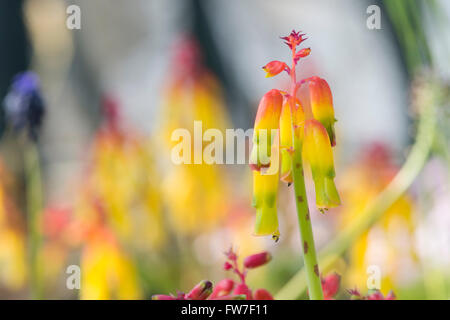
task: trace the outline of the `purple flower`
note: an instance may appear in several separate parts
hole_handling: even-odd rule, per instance
[[[38,136],[38,132],[41,125],[43,116],[45,112],[45,108],[40,89],[39,78],[36,74],[30,71],[27,71],[22,73],[17,74],[13,79],[10,89],[3,102],[6,118],[11,124],[14,130],[18,131],[23,130],[27,130],[31,138],[36,141]]]

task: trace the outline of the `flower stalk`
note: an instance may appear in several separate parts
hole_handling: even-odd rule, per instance
[[[28,219],[27,219],[29,234],[29,242],[28,246],[29,250],[29,270],[31,295],[33,299],[43,299],[43,286],[41,274],[41,269],[39,261],[39,255],[42,239],[41,226],[42,198],[42,185],[38,150],[35,142],[31,141],[26,144],[24,152],[25,152],[24,156],[26,180],[26,195]]]
[[[292,171],[296,205],[304,262],[309,294],[311,300],[323,300],[323,295],[319,270],[309,210],[304,178],[302,155],[302,143],[296,133],[297,129],[294,120],[294,106],[296,106],[296,94],[297,90],[296,71],[296,46],[292,45],[292,52],[291,83],[290,93],[292,144],[294,148],[292,166]]]

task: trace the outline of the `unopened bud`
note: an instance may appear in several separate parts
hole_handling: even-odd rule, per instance
[[[263,67],[263,69],[266,73],[266,78],[268,77],[272,77],[279,74],[280,73],[284,70],[288,68],[286,64],[286,63],[279,61],[271,61]]]
[[[271,254],[268,252],[264,252],[256,254],[246,257],[244,260],[244,265],[245,267],[250,269],[259,267],[269,262],[272,258]]]
[[[258,289],[253,293],[254,300],[274,300],[273,296],[265,289]]]
[[[204,280],[199,283],[186,295],[186,299],[195,300],[203,300],[207,299],[212,292],[212,288],[213,286],[211,282],[207,280]]]
[[[340,276],[338,274],[334,273],[329,275],[322,279],[322,287],[325,300],[326,299],[332,299],[336,294],[339,289],[340,280]]]
[[[210,299],[212,299],[224,296],[229,295],[233,289],[234,285],[235,284],[233,280],[229,279],[224,279],[217,283],[217,284],[214,288],[214,289],[210,297]]]
[[[231,269],[232,267],[231,263],[227,262],[225,262],[223,266],[224,270],[226,270],[226,271]]]

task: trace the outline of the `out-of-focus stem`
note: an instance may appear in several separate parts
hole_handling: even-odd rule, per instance
[[[26,188],[27,218],[28,232],[29,236],[28,240],[29,260],[29,274],[31,295],[33,299],[41,299],[43,296],[43,286],[39,261],[39,253],[42,239],[41,232],[42,193],[42,187],[39,156],[36,144],[35,142],[28,142],[25,147],[24,154],[24,158],[26,181]]]
[[[349,248],[352,243],[375,223],[398,199],[408,188],[420,172],[426,162],[434,140],[436,125],[436,101],[430,101],[432,102],[422,107],[420,114],[416,140],[405,163],[394,178],[384,190],[369,204],[365,208],[353,222],[344,230],[327,246],[321,251],[319,256],[321,265],[324,270],[330,268],[337,259]],[[306,265],[279,291],[275,298],[278,299],[297,299],[306,289],[305,282],[300,280],[305,276]]]
[[[292,51],[291,83],[290,98],[292,136],[292,140],[294,149],[292,165],[293,182],[294,186],[295,198],[299,227],[302,250],[308,289],[309,289],[309,296],[311,300],[323,300],[323,295],[319,270],[311,222],[304,180],[302,156],[302,145],[300,140],[295,132],[293,107],[294,109],[296,105],[296,93],[297,89],[296,74],[296,64],[294,60],[295,54],[295,46],[293,46]]]

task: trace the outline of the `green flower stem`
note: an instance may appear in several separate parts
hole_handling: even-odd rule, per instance
[[[31,295],[33,299],[42,299],[43,295],[43,286],[41,274],[41,269],[39,263],[39,253],[42,241],[41,228],[42,196],[42,186],[40,169],[39,156],[36,143],[32,142],[27,142],[24,153],[24,158],[26,181],[26,195],[27,211],[28,215],[27,219],[29,239],[28,237],[29,263],[29,274]]]
[[[300,234],[307,284],[309,291],[309,296],[311,300],[323,300],[323,294],[317,256],[315,246],[309,210],[305,186],[302,157],[302,142],[297,136],[296,131],[296,127],[294,123],[294,109],[296,105],[296,95],[297,89],[295,56],[296,54],[296,46],[292,46],[292,64],[290,73],[291,77],[290,97],[292,142],[294,148],[292,166],[292,171],[296,205]]]
[[[294,146],[293,165],[292,167],[296,206],[299,226],[301,243],[303,251],[303,254],[307,284],[309,291],[310,300],[323,300],[323,295],[320,276],[317,256],[315,247],[311,221],[310,217],[304,179],[301,149],[301,144],[296,137],[294,139]]]
[[[411,151],[405,163],[394,178],[384,190],[369,204],[365,208],[354,221],[320,252],[320,262],[324,270],[329,269],[338,258],[349,248],[352,243],[381,218],[384,212],[391,207],[410,186],[418,175],[425,164],[428,157],[434,141],[436,125],[436,99],[434,99],[425,105],[420,113],[416,142],[412,147]],[[278,299],[296,299],[306,290],[306,284],[302,279],[306,276],[308,280],[308,267],[305,263],[305,268],[301,269],[297,273],[278,293],[275,298]]]

